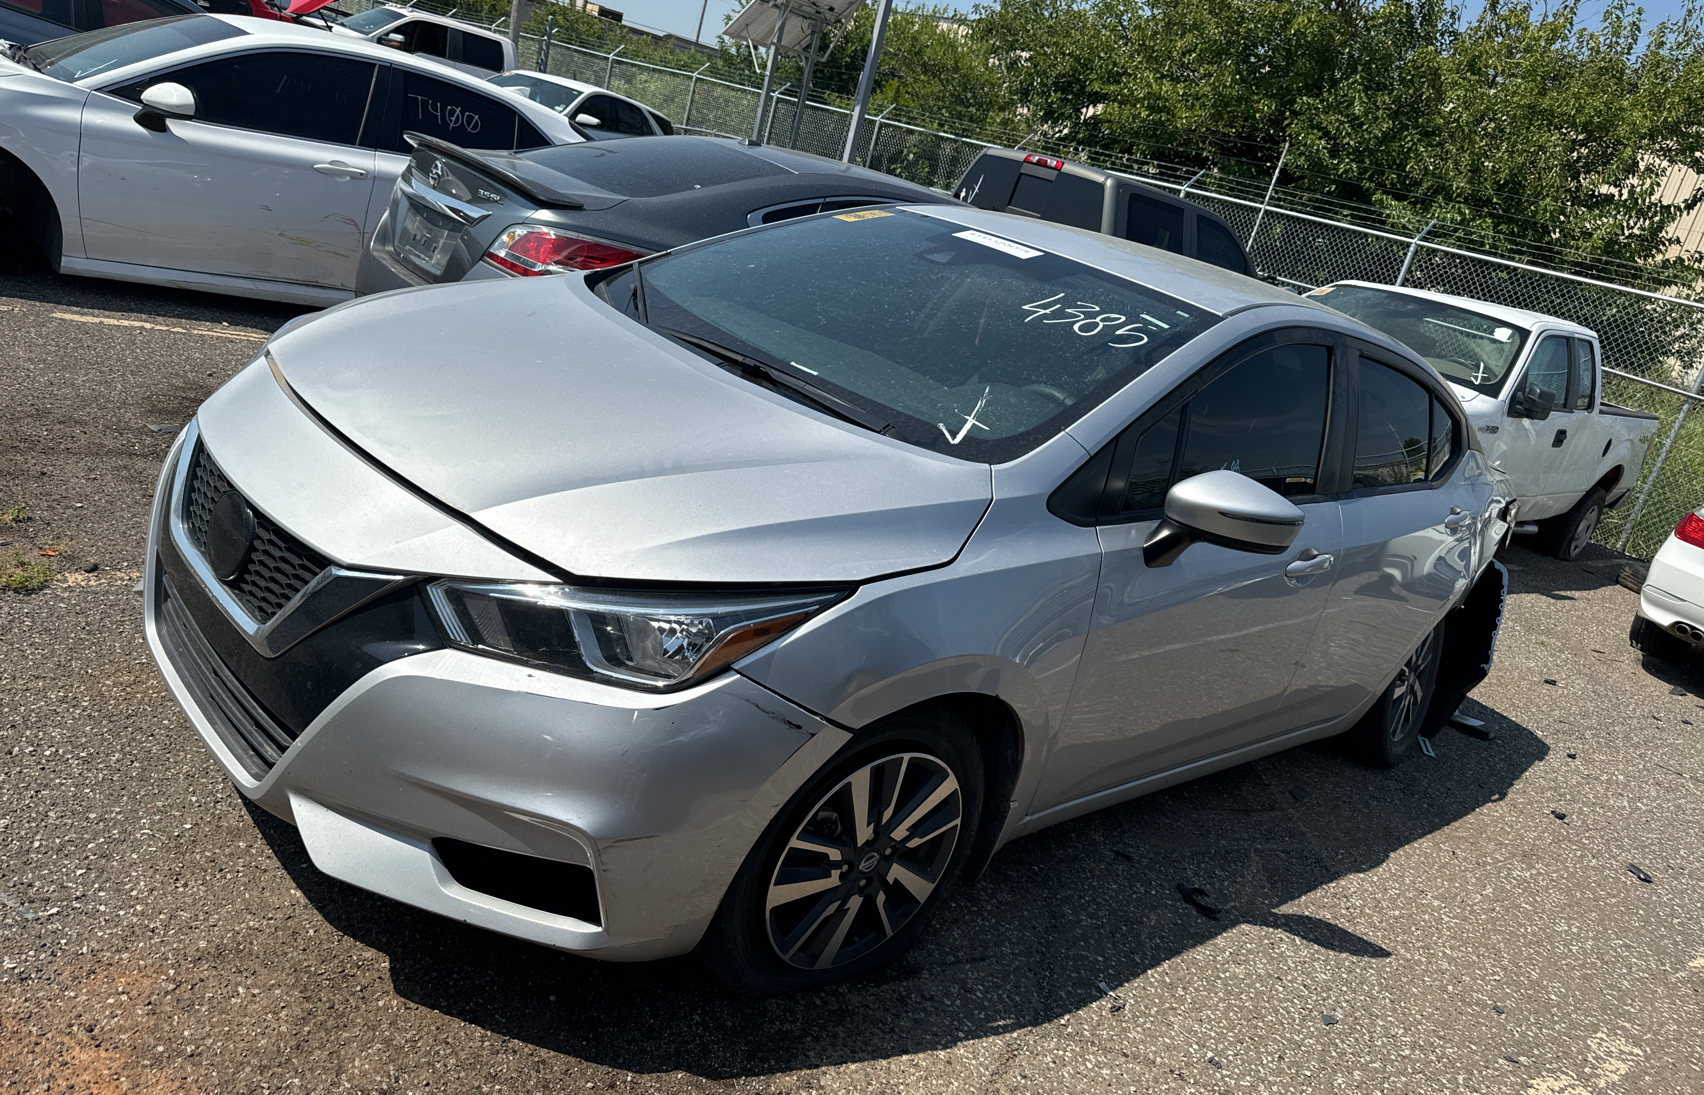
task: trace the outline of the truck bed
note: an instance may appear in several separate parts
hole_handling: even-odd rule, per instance
[[[1653,413],[1625,407],[1602,401],[1599,408],[1600,414],[1647,420],[1655,422],[1659,420],[1659,416]]]

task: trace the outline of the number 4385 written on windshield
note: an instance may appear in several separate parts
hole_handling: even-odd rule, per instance
[[[1039,319],[1045,324],[1070,324],[1072,331],[1083,337],[1097,337],[1110,327],[1119,327],[1111,333],[1114,338],[1134,337],[1136,341],[1110,341],[1105,344],[1115,348],[1134,348],[1149,342],[1149,332],[1155,328],[1164,329],[1170,326],[1150,316],[1140,315],[1140,322],[1130,322],[1127,316],[1102,310],[1098,305],[1080,301],[1075,302],[1076,307],[1066,307],[1058,302],[1067,295],[1062,292],[1051,297],[1021,306],[1023,310],[1031,313],[1023,322]],[[1062,309],[1065,314],[1059,318],[1042,318]]]

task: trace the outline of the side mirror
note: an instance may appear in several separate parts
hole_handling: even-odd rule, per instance
[[[1236,472],[1220,470],[1197,475],[1173,485],[1165,498],[1164,517],[1143,544],[1145,564],[1150,568],[1169,566],[1193,543],[1204,542],[1241,551],[1277,555],[1289,549],[1305,522],[1302,511],[1277,493]]]
[[[133,117],[143,127],[155,132],[167,132],[167,119],[192,119],[196,112],[196,102],[194,94],[188,88],[176,83],[164,82],[149,87],[142,92],[140,98],[142,107]]]
[[[1556,394],[1548,389],[1538,388],[1528,388],[1523,386],[1514,395],[1509,404],[1508,417],[1525,418],[1542,421],[1547,419],[1555,407]]]
[[[587,113],[581,113],[576,115],[573,119],[575,123],[583,126],[598,127],[602,126],[601,120]]]
[[[392,33],[381,36],[380,42],[385,45],[395,48],[401,48],[405,41],[405,37],[400,33]]]

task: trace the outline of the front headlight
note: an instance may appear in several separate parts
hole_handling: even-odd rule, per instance
[[[573,586],[443,580],[427,586],[428,598],[451,644],[470,651],[528,662],[572,675],[649,690],[667,690],[696,683],[790,631],[845,595],[841,590],[764,597],[687,593],[620,592]]]

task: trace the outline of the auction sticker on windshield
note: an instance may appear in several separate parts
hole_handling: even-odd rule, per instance
[[[955,237],[978,243],[1021,259],[1029,259],[1045,254],[1041,251],[1023,246],[996,236],[973,230],[952,233]]]
[[[834,219],[851,222],[892,216],[892,213],[880,210],[863,210],[860,211],[835,215]]]

